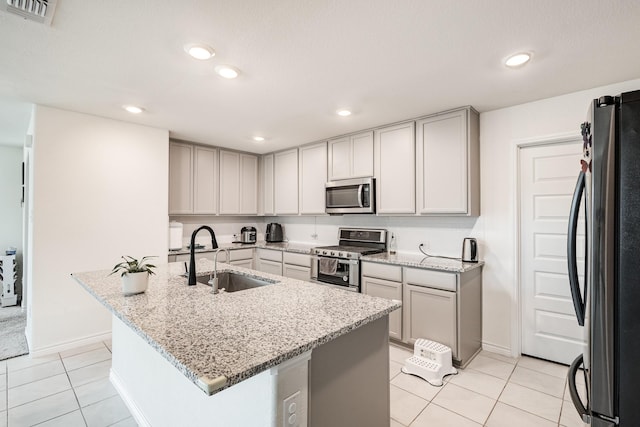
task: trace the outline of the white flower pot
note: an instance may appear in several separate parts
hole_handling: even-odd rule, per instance
[[[134,273],[126,273],[122,278],[122,291],[125,296],[137,294],[145,292],[148,286],[149,273],[145,272],[138,272]]]

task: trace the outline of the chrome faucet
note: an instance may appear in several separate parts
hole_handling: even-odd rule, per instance
[[[221,250],[225,251],[227,256],[227,262],[229,262],[230,258],[230,253],[228,248],[218,248],[215,253],[214,258],[214,265],[213,276],[210,280],[208,284],[212,285],[212,293],[215,294],[219,293],[217,273],[217,261],[218,255]]]
[[[214,232],[212,228],[208,226],[201,226],[193,232],[191,237],[190,254],[189,274],[188,283],[189,286],[193,286],[197,284],[196,279],[195,256],[195,238],[198,232],[203,229],[207,230],[211,236],[212,245],[212,249],[217,249],[218,247],[217,241]]]

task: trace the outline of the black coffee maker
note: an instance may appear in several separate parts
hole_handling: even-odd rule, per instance
[[[277,223],[269,223],[266,227],[265,240],[272,243],[277,242],[283,242],[283,229],[281,224]]]

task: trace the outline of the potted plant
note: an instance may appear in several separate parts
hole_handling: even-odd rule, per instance
[[[148,263],[148,259],[155,257],[150,256],[144,256],[140,261],[130,256],[122,256],[124,262],[115,265],[110,275],[121,271],[122,285],[122,291],[126,297],[127,296],[145,292],[148,286],[148,280],[150,275],[155,274],[153,270],[156,266]]]

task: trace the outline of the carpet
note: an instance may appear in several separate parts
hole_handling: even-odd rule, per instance
[[[0,360],[2,360],[26,354],[29,352],[25,335],[26,319],[26,315],[19,306],[14,307],[0,307]]]

